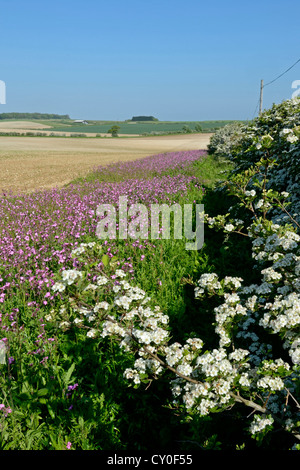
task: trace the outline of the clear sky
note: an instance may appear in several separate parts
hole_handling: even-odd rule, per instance
[[[6,83],[6,104],[0,104],[0,112],[36,112],[68,114],[75,119],[124,120],[136,115],[152,115],[161,120],[192,120],[253,119],[259,98],[260,79],[270,82],[300,58],[300,2],[293,0],[255,0],[249,1],[223,0],[81,0],[53,0],[46,2],[39,0],[0,0],[0,79]],[[271,85],[264,87],[263,108],[290,98],[293,92],[292,82],[300,79],[300,61],[295,67]]]

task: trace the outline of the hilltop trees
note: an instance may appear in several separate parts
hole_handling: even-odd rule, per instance
[[[159,121],[158,119],[152,116],[136,116],[132,117],[131,121]]]

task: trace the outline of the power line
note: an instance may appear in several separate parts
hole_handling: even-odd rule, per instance
[[[297,61],[282,73],[279,75],[274,79],[265,84],[263,84],[263,80],[261,80],[260,93],[260,97],[258,103],[254,112],[254,116],[255,115],[259,104],[259,114],[261,114],[262,108],[262,100],[263,88],[273,83],[289,71],[297,64],[300,62],[300,57]]]
[[[265,84],[264,87],[268,86],[269,85],[277,80],[290,70],[299,62],[300,62],[300,57],[295,63],[282,73],[277,77],[271,81]]]

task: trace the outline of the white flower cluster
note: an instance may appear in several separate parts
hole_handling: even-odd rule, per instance
[[[206,291],[210,293],[214,293],[218,290],[222,288],[222,287],[218,279],[218,278],[217,274],[213,273],[206,273],[201,275],[200,279],[198,281],[198,285],[195,289],[195,295],[196,299],[198,297]]]
[[[254,415],[254,417],[253,421],[250,426],[249,431],[250,429],[251,434],[256,434],[264,430],[267,426],[271,426],[274,422],[274,420],[271,416],[265,417],[267,416]]]
[[[81,243],[76,249],[72,250],[71,255],[73,256],[77,256],[81,254],[85,253],[86,250],[84,249],[89,248],[93,248],[96,244],[96,242],[90,242],[88,243]]]
[[[127,368],[124,372],[124,376],[127,380],[131,380],[137,385],[141,383],[143,375],[147,374],[158,375],[163,371],[163,369],[158,360],[147,358],[148,359],[138,358],[134,364],[134,368]]]
[[[243,280],[243,279],[239,277],[225,276],[224,281],[224,287],[228,288],[234,291],[241,287]]]
[[[66,286],[65,285],[65,284],[61,282],[57,282],[52,286],[52,290],[55,292],[62,292],[64,291]]]
[[[96,304],[94,308],[94,312],[96,313],[100,311],[98,310],[108,310],[109,306],[109,303],[105,301],[103,301],[96,303]]]
[[[62,280],[66,285],[70,285],[74,283],[77,279],[82,277],[83,273],[79,271],[74,269],[69,269],[71,270],[64,270],[62,273]]]
[[[294,364],[300,364],[300,340],[299,336],[294,340],[292,340],[288,341],[289,351],[290,356]]]
[[[146,373],[159,375],[163,370],[158,360],[151,358],[151,353],[164,344],[168,339],[169,334],[166,328],[168,324],[169,318],[160,311],[159,307],[151,308],[145,304],[150,300],[142,289],[130,285],[125,279],[120,282],[120,289],[114,298],[111,305],[115,312],[115,316],[109,315],[102,325],[101,332],[101,337],[112,336],[118,337],[120,341],[120,347],[126,351],[130,351],[132,347],[139,347],[139,351],[140,359],[136,361],[133,368],[127,368],[123,375],[138,385],[141,381],[141,376]]]
[[[170,367],[174,368],[182,375],[186,376],[190,376],[194,369],[190,365],[199,353],[203,346],[203,341],[199,338],[189,338],[184,346],[177,342],[174,343],[163,348],[163,353],[165,357],[165,361]]]
[[[262,313],[258,324],[271,332],[285,337],[284,347],[288,349],[291,359],[294,364],[300,364],[299,334],[300,316],[300,291],[299,272],[300,250],[299,243],[300,239],[299,235],[290,229],[286,229],[281,225],[272,223],[266,228],[261,224],[253,224],[248,233],[254,238],[252,245],[253,257],[261,264],[269,263],[267,267],[261,269],[262,281],[261,285],[255,285],[249,286],[248,291],[244,289],[244,293],[254,292],[259,295],[265,298],[263,307],[260,310]],[[257,301],[253,308],[257,307]]]
[[[290,329],[300,325],[300,294],[293,292],[285,297],[281,295],[276,297],[273,303],[269,302],[266,306],[267,310],[268,310],[260,321],[260,325],[264,326],[266,328],[270,328],[275,334],[287,328]]]
[[[267,282],[278,281],[283,278],[281,273],[274,270],[273,267],[269,267],[264,269],[260,272],[263,274],[263,280]]]
[[[299,139],[298,138],[296,134],[295,136],[294,130],[289,128],[285,128],[280,132],[280,136],[284,137],[286,141],[293,144],[297,142],[298,142]]]
[[[260,388],[267,389],[273,391],[281,390],[284,389],[285,385],[283,380],[279,377],[264,376],[264,377],[258,380],[256,385]]]
[[[100,275],[101,276],[97,276],[97,285],[100,286],[104,285],[108,283],[108,280],[106,276]]]
[[[280,369],[285,369],[285,371],[289,371],[291,366],[280,358],[273,361],[263,361],[261,368],[262,371],[269,371],[276,372]]]
[[[231,294],[226,293],[224,294],[225,302],[214,309],[216,315],[216,319],[217,325],[215,331],[219,334],[220,338],[220,346],[222,347],[231,343],[231,339],[228,333],[227,328],[228,323],[232,321],[235,317],[245,316],[247,313],[247,309],[241,305],[239,295],[235,293]]]
[[[227,224],[224,227],[224,231],[227,232],[231,232],[235,230],[235,226],[231,223]]]
[[[115,305],[125,309],[125,310],[129,310],[130,306],[133,301],[145,299],[146,293],[141,289],[137,287],[133,287],[129,285],[127,281],[120,281],[118,292],[123,292],[124,289],[127,293],[125,295],[121,293],[116,296],[114,301]]]
[[[284,344],[285,347],[289,347],[289,354],[294,364],[300,364],[300,337],[299,333],[300,321],[300,294],[293,292],[284,297],[283,295],[277,296],[276,297],[273,303],[270,302],[266,305],[267,311],[258,323],[265,328],[269,329],[274,333],[280,333],[285,334],[286,340]]]
[[[64,291],[66,286],[68,285],[72,285],[78,278],[82,278],[83,274],[83,273],[79,271],[74,269],[69,269],[71,270],[63,270],[62,273],[62,281],[56,283],[52,286],[52,290],[56,292],[62,292]]]
[[[103,338],[107,336],[118,336],[120,337],[129,339],[130,337],[127,333],[125,328],[121,326],[117,323],[113,317],[108,317],[109,319],[105,321],[103,325],[103,329],[101,333],[101,335]]]
[[[221,407],[233,402],[231,391],[234,380],[238,377],[246,383],[247,374],[242,372],[242,368],[248,368],[247,364],[241,365],[241,363],[250,352],[240,349],[228,355],[223,347],[203,354],[198,356],[194,362],[194,367],[189,366],[188,374],[195,378],[199,379],[199,382],[193,383],[185,381],[183,378],[178,378],[172,381],[171,386],[171,390],[176,402],[180,395],[187,409],[195,408],[201,416],[209,413],[211,409]],[[168,350],[177,350],[177,354],[178,359],[185,356],[178,354],[181,348],[177,344],[171,346]],[[201,339],[199,344],[203,345]]]
[[[240,219],[236,219],[234,218],[227,223],[226,219],[229,214],[228,213],[225,217],[224,215],[220,215],[215,217],[210,217],[208,214],[202,213],[204,221],[208,224],[209,227],[214,228],[222,228],[222,229],[225,233],[229,233],[235,231],[239,231],[244,224],[244,221]],[[252,193],[256,191],[249,191],[249,193],[254,194]]]
[[[255,197],[256,195],[256,191],[254,190],[246,190],[245,192],[245,196],[250,197]]]
[[[264,200],[265,199],[259,199],[255,204],[255,208],[258,209],[262,210],[260,211],[265,211],[269,210],[272,206],[269,202]]]

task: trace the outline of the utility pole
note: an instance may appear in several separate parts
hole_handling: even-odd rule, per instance
[[[259,112],[259,116],[262,112],[262,108],[263,98],[263,80],[261,80],[260,91],[260,101]]]

